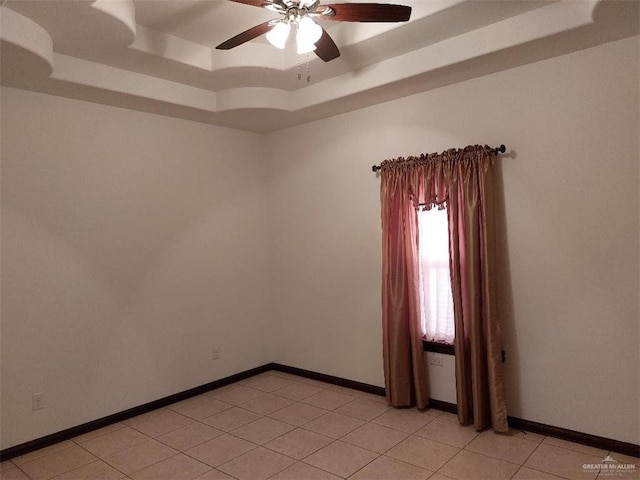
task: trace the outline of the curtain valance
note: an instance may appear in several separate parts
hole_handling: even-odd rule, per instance
[[[420,206],[427,209],[437,206],[443,208],[450,194],[449,189],[455,178],[467,183],[471,177],[478,178],[473,173],[485,173],[494,160],[496,149],[488,146],[471,145],[458,149],[450,149],[440,153],[421,154],[420,156],[401,157],[384,160],[380,165],[381,174],[385,177],[384,187],[392,190],[388,193],[395,193],[398,189],[409,195],[416,208]]]

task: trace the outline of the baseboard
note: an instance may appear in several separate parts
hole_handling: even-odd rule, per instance
[[[95,420],[48,435],[28,442],[4,449],[0,451],[0,461],[4,461],[72,438],[128,419],[169,405],[236,382],[264,372],[272,370],[272,364],[267,364],[262,366],[255,368],[178,393]]]
[[[639,445],[612,439],[575,431],[559,427],[544,424],[523,419],[509,416],[508,423],[511,428],[518,429],[553,437],[602,449],[640,458],[640,447]]]
[[[276,363],[270,363],[233,375],[114,414],[15,446],[0,451],[0,461],[4,461],[92,431],[136,416],[251,377],[261,373],[273,370],[316,380],[381,396],[385,396],[385,388],[377,386]],[[574,442],[636,457],[640,457],[640,449],[639,445],[606,438],[539,423],[515,417],[508,417],[508,422],[510,427]],[[456,404],[430,399],[429,407],[456,414],[457,408]]]
[[[455,404],[430,398],[429,401],[429,407],[432,408],[450,413],[457,414],[457,405]]]
[[[271,368],[274,370],[324,382],[369,393],[376,395],[383,396],[385,395],[385,388],[342,378],[289,366],[273,363]]]

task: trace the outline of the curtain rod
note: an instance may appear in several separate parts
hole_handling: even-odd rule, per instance
[[[499,145],[501,146],[492,149],[494,155],[498,155],[500,153],[505,153],[506,151],[506,146],[503,144]],[[381,165],[374,165],[373,164],[372,169],[373,172],[377,172],[381,170]]]

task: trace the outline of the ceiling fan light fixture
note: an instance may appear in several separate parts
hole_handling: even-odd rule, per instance
[[[290,24],[286,22],[280,21],[266,34],[267,40],[275,47],[280,49],[284,49],[290,32]]]
[[[296,37],[297,43],[310,44],[315,44],[322,36],[323,30],[318,24],[313,21],[313,19],[307,16],[303,16],[298,22],[297,35]]]

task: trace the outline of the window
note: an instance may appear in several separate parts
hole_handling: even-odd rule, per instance
[[[418,215],[419,237],[419,264],[420,298],[422,317],[422,329],[426,341],[453,344],[455,332],[452,294],[449,265],[449,247],[447,210],[435,207],[430,210],[419,210]]]

